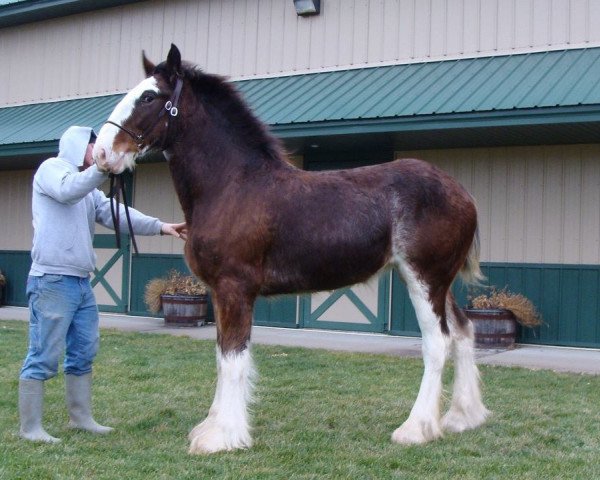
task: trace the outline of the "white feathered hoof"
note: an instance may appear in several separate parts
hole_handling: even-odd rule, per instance
[[[190,443],[189,453],[201,455],[214,453],[224,451],[230,451],[240,449],[249,448],[253,442],[247,429],[233,427],[220,424],[216,419],[209,417],[194,428],[188,436]]]
[[[413,420],[409,418],[407,421],[394,431],[391,438],[393,442],[403,445],[408,445],[423,444],[441,437],[442,433],[438,422],[430,420]]]
[[[458,433],[477,428],[484,423],[490,414],[490,412],[481,404],[471,407],[466,410],[460,408],[452,407],[443,418],[442,423],[443,429],[450,432]]]

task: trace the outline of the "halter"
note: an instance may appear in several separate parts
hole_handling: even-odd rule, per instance
[[[104,122],[115,126],[130,136],[136,143],[138,150],[141,150],[144,146],[145,138],[151,130],[153,130],[163,116],[168,112],[172,118],[178,116],[178,104],[183,84],[183,77],[178,74],[175,88],[169,100],[165,104],[163,109],[161,109],[155,122],[148,127],[142,132],[138,134],[129,129],[110,120]],[[169,126],[167,122],[167,131]],[[161,146],[164,145],[164,141],[163,141]]]
[[[121,192],[122,193],[127,223],[135,254],[139,254],[130,217],[123,177],[122,174],[116,175],[110,173],[110,193],[109,191],[111,214],[115,231],[117,248],[120,249],[120,211],[119,204]],[[115,126],[129,135],[136,143],[138,150],[144,148],[145,138],[151,130],[153,130],[163,116],[168,112],[172,118],[178,116],[178,104],[183,84],[183,77],[177,74],[177,79],[176,86],[170,99],[166,102],[164,107],[159,113],[155,122],[141,133],[137,134],[125,127],[109,120],[104,122]],[[167,125],[166,129],[168,132],[169,123],[167,118]],[[114,204],[116,200],[116,208]],[[164,145],[164,140],[161,145]]]

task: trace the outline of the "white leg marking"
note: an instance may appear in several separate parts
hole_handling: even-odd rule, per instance
[[[252,399],[252,392],[254,372],[250,351],[247,349],[239,353],[234,352],[224,355],[217,346],[217,366],[218,380],[214,400],[206,419],[194,428],[188,436],[191,443],[189,452],[193,454],[203,454],[250,447],[252,442],[248,418],[248,405]]]
[[[450,341],[449,337],[445,337],[441,331],[440,320],[434,312],[430,302],[427,287],[419,281],[415,274],[406,263],[401,261],[397,263],[406,282],[410,298],[415,309],[422,335],[422,346],[424,365],[424,373],[417,398],[408,419],[397,429],[392,433],[392,440],[397,443],[406,444],[420,444],[440,437],[442,433],[440,422],[440,402],[442,387],[442,374]]]
[[[478,427],[485,422],[490,413],[483,404],[481,398],[479,373],[474,359],[473,328],[469,321],[466,334],[458,327],[452,313],[449,317],[449,325],[453,340],[453,350],[455,374],[451,407],[442,420],[443,429],[454,432],[460,432]],[[447,311],[451,312],[451,306],[447,306]]]

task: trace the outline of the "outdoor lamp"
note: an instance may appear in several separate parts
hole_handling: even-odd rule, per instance
[[[320,13],[320,0],[293,0],[297,15],[302,16],[315,15]]]

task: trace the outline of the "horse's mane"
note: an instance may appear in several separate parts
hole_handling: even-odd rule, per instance
[[[203,72],[200,68],[194,65],[183,63],[184,75],[194,91],[199,97],[204,105],[215,105],[223,114],[229,125],[244,137],[244,144],[248,145],[257,150],[271,160],[285,160],[286,156],[281,141],[271,134],[267,127],[250,109],[235,86],[224,77]]]

